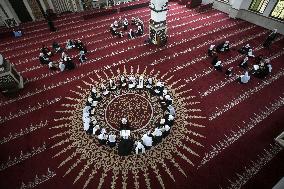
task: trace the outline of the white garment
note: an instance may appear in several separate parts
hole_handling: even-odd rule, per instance
[[[147,90],[148,89],[152,88],[153,83],[153,79],[152,78],[148,78],[147,82],[148,80],[148,82],[146,86]]]
[[[144,134],[142,138],[141,138],[144,145],[149,147],[152,146],[153,140],[151,139],[153,138],[147,135],[148,134]]]
[[[61,61],[59,64],[59,68],[61,72],[65,70],[65,63],[64,65]]]
[[[162,136],[162,132],[161,129],[157,128],[155,128],[154,132],[151,134],[154,136]]]
[[[112,135],[112,134],[108,136],[108,141],[111,142],[116,142],[116,135]]]
[[[250,75],[249,77],[248,72],[245,72],[245,75],[241,75],[241,83],[248,83],[249,79],[250,81]]]
[[[176,116],[175,115],[175,110],[173,106],[171,105],[169,105],[168,108],[170,115]]]
[[[130,135],[130,130],[121,130],[120,133],[120,137],[122,137],[124,139],[128,139]]]
[[[129,89],[135,88],[136,84],[136,80],[135,77],[131,76],[129,78],[129,87],[128,85]]]
[[[137,87],[139,89],[143,89],[144,81],[144,79],[142,75],[141,77],[140,75],[139,80]]]
[[[95,134],[100,128],[99,124],[98,126],[97,124],[94,128],[93,126],[93,133],[95,136]]]
[[[141,142],[137,142],[136,149],[135,147],[136,154],[138,154],[140,149],[142,149],[142,153],[145,153],[145,148]]]

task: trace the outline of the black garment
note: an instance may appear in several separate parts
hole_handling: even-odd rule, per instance
[[[220,43],[218,46],[217,44],[216,51],[218,52],[222,52],[229,51],[230,50],[229,45],[228,43],[228,45],[224,47],[225,43],[226,42],[224,42]],[[221,51],[221,49],[224,49],[224,51]]]
[[[246,54],[247,55],[249,51],[251,48],[252,47],[244,47],[246,46],[243,47],[237,51],[242,54]]]
[[[157,145],[158,143],[162,142],[162,138],[164,137],[160,136],[153,136],[152,138],[153,142],[153,146]]]
[[[244,62],[244,60],[240,62],[242,63],[239,64],[239,66],[246,69],[247,67],[248,69],[248,61]]]
[[[118,145],[118,153],[121,157],[122,156],[130,155],[133,150],[134,144],[133,140],[129,139],[121,139]]]
[[[108,145],[112,148],[116,146],[116,142],[109,142],[108,140]]]
[[[120,130],[131,130],[129,125],[128,122],[125,124],[121,123],[120,126]]]
[[[214,66],[218,61],[218,56],[214,56],[213,60],[212,61],[212,65]]]
[[[227,69],[225,73],[225,75],[230,76],[231,76],[232,72],[232,70]]]
[[[52,47],[55,52],[62,52],[63,50],[57,42],[53,42]]]
[[[50,61],[45,57],[41,56],[39,58],[41,64],[49,64]]]
[[[209,47],[208,51],[208,55],[209,57],[213,57],[213,56],[215,53],[215,49],[213,47],[212,51]]]
[[[46,56],[51,56],[51,52],[50,49],[45,46],[44,45],[41,49],[41,52]]]
[[[86,55],[85,54],[81,54],[80,57],[80,62],[82,63],[86,61],[87,59],[86,60]]]
[[[67,60],[63,63],[65,63],[65,69],[70,70],[74,69],[75,67],[75,65],[70,57],[67,57]]]
[[[277,33],[272,32],[267,38],[265,41],[263,45],[265,48],[269,48],[274,40],[276,39],[277,35]]]
[[[51,32],[54,32],[58,29],[56,29],[52,20],[48,20],[48,25]]]

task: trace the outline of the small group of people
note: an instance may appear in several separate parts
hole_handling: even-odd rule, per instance
[[[48,65],[49,69],[52,70],[58,70],[62,71],[67,70],[71,70],[75,68],[75,63],[74,63],[72,58],[68,55],[66,51],[75,48],[79,50],[79,61],[82,63],[86,61],[87,60],[86,55],[87,50],[84,44],[79,40],[72,40],[68,39],[66,43],[66,44],[65,48],[61,47],[58,42],[53,42],[52,46],[52,50],[51,50],[45,45],[44,44],[40,50],[39,59],[39,60],[41,64]],[[57,53],[61,53],[61,57],[59,61],[53,61],[52,58],[55,54],[59,54]]]
[[[127,34],[129,38],[134,38],[137,36],[139,36],[143,35],[144,31],[144,27],[143,22],[141,19],[133,17],[131,21],[131,25],[135,24],[137,26],[137,30],[130,28],[128,32],[129,24],[129,22],[128,22],[127,18],[122,19],[120,16],[119,19],[114,21],[111,25],[110,27],[110,31],[112,35],[117,36],[120,38],[122,38]]]
[[[239,79],[240,83],[248,83],[250,79],[250,75],[248,74],[252,74],[257,77],[262,78],[271,73],[272,69],[272,65],[270,64],[270,60],[267,58],[263,57],[263,55],[256,56],[254,55],[253,50],[250,44],[246,44],[239,49],[238,50],[239,53],[244,55],[244,58],[240,61],[239,66],[245,70],[244,74],[240,75]],[[229,41],[224,41],[222,42],[216,46],[213,43],[208,49],[208,55],[209,57],[213,57],[212,62],[213,67],[218,71],[222,71],[222,61],[218,59],[218,55],[216,54],[220,53],[230,51],[230,46]],[[269,48],[274,40],[276,39],[277,35],[277,29],[274,29],[269,35],[264,42],[263,45],[265,48]],[[225,72],[225,76],[231,77],[233,74],[233,67],[229,67]],[[250,63],[253,59],[254,61],[255,65],[249,66],[249,61]],[[251,68],[251,70],[247,69]]]

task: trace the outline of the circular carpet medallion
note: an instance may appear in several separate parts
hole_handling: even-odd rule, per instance
[[[119,95],[110,100],[105,110],[105,120],[108,125],[113,129],[117,131],[119,130],[119,123],[121,122],[122,118],[127,118],[128,122],[131,123],[131,127],[132,131],[140,130],[145,129],[150,122],[152,117],[153,117],[153,108],[150,99],[146,98],[149,97],[145,93],[145,91],[141,91],[142,94],[129,93],[125,94]]]
[[[66,103],[62,105],[62,110],[58,111],[60,115],[54,121],[59,123],[51,129],[56,133],[49,139],[56,141],[51,148],[57,151],[52,158],[60,158],[62,160],[57,169],[64,169],[65,176],[74,171],[76,175],[73,182],[79,188],[87,188],[91,187],[100,188],[139,188],[139,184],[149,188],[172,188],[169,179],[174,182],[178,174],[186,177],[189,172],[189,168],[195,166],[195,162],[199,157],[197,151],[203,148],[202,141],[205,137],[197,131],[206,126],[194,122],[200,119],[205,119],[200,114],[201,110],[195,107],[199,104],[192,92],[182,80],[175,80],[171,77],[160,76],[151,72],[149,76],[143,73],[145,80],[150,77],[165,83],[165,86],[173,99],[173,105],[176,111],[175,122],[168,136],[155,146],[148,150],[143,154],[133,154],[126,156],[121,156],[117,154],[117,150],[106,145],[102,145],[92,135],[88,135],[83,129],[82,113],[93,86],[100,86],[101,82],[107,84],[110,77],[116,81],[119,79],[121,71],[118,70],[117,76],[109,77],[105,79],[98,74],[96,80],[90,78],[79,86],[77,90],[72,90],[72,96],[66,98]],[[164,115],[164,110],[160,107],[159,98],[150,94],[147,90],[121,90],[111,91],[109,97],[105,97],[96,105],[94,117],[107,131],[119,132],[118,125],[122,117],[127,117],[133,128],[131,135],[135,141],[140,139],[142,135],[154,127]],[[138,78],[140,74],[136,73],[134,77]],[[191,166],[184,167],[184,163]],[[107,75],[105,72],[100,75]],[[169,184],[167,187],[165,183]]]

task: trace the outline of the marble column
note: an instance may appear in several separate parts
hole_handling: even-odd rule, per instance
[[[161,46],[165,45],[167,42],[167,26],[166,19],[168,8],[168,0],[151,0],[150,4],[151,14],[150,24],[149,28],[150,32],[149,33],[151,42],[154,44]]]

